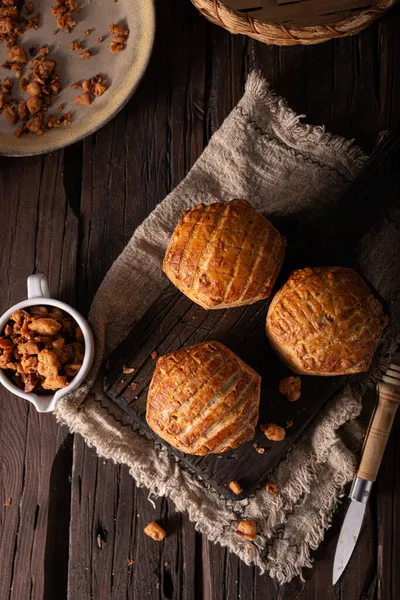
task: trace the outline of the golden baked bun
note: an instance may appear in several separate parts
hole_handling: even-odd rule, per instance
[[[178,351],[159,358],[150,386],[147,399],[146,416],[147,423],[156,434],[171,445],[185,453],[197,455],[205,455],[211,453],[221,453],[237,447],[253,438],[258,419],[261,377],[221,343],[207,341]]]
[[[288,366],[296,373],[312,375],[335,375],[357,373],[367,371],[379,342],[384,328],[388,322],[381,304],[373,295],[371,290],[354,269],[340,267],[322,267],[294,271],[287,282],[274,297],[269,309],[266,322],[266,332],[272,346]]]
[[[233,200],[228,203],[201,204],[183,213],[169,243],[163,263],[163,270],[174,285],[189,298],[206,309],[226,308],[247,305],[268,297],[278,275],[284,256],[286,241],[266,218],[253,209],[246,200]]]

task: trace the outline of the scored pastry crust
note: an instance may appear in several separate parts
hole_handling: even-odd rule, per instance
[[[183,213],[169,243],[163,263],[163,270],[174,285],[189,298],[206,309],[226,308],[251,304],[269,296],[278,275],[284,256],[286,241],[266,218],[253,209],[246,200],[233,200],[228,203],[200,204]]]
[[[221,343],[207,341],[178,351],[159,358],[150,386],[147,399],[146,416],[147,423],[156,434],[176,448],[188,454],[201,455],[225,452],[253,439],[258,419],[261,379],[258,374]]]
[[[381,304],[373,295],[372,291],[354,269],[339,267],[320,267],[294,271],[287,282],[274,297],[269,309],[266,322],[266,332],[272,346],[285,363],[296,373],[314,375],[337,375],[363,372],[368,370],[384,329],[388,323]]]

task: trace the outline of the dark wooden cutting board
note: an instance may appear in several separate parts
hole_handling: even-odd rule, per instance
[[[207,311],[195,305],[170,284],[135,326],[126,339],[108,359],[105,370],[104,388],[115,408],[119,407],[126,422],[139,423],[148,435],[162,442],[148,427],[145,418],[147,390],[155,368],[155,359],[152,354],[162,355],[205,340],[218,340],[225,344],[262,376],[262,386],[260,408],[260,423],[271,422],[287,427],[283,442],[270,442],[258,427],[254,440],[231,452],[203,457],[186,455],[166,444],[170,451],[188,467],[228,498],[236,498],[227,486],[230,481],[238,480],[244,489],[241,497],[245,497],[266,481],[271,470],[288,450],[314,417],[345,381],[345,377],[302,377],[302,396],[297,402],[291,403],[278,392],[279,380],[291,373],[270,347],[265,334],[265,318],[271,299],[249,306],[232,309]],[[274,291],[280,286],[294,268],[327,264],[356,266],[354,253],[359,241],[396,201],[400,186],[399,169],[400,145],[398,135],[389,138],[381,146],[369,165],[348,190],[337,207],[328,214],[301,219],[299,215],[274,223],[288,239],[288,249],[282,271]],[[123,373],[126,367],[135,369],[133,373]],[[254,445],[264,449],[264,453],[258,453]],[[293,425],[287,428],[288,421],[292,421]]]
[[[148,428],[145,417],[147,392],[157,359],[152,358],[152,352],[162,355],[205,340],[217,340],[224,343],[262,376],[262,387],[260,407],[260,423],[273,422],[285,427],[289,420],[294,424],[287,429],[286,439],[281,442],[270,442],[258,427],[255,439],[230,452],[202,457],[187,455],[167,445],[177,457],[227,497],[235,497],[226,485],[233,480],[239,480],[244,490],[242,497],[247,495],[266,480],[268,473],[294,442],[310,421],[327,401],[342,382],[342,378],[302,377],[302,395],[299,401],[291,403],[278,392],[279,380],[291,373],[283,364],[268,344],[264,331],[265,318],[269,302],[261,302],[248,307],[226,310],[206,311],[189,300],[171,285],[151,307],[116,352],[110,357],[105,378],[105,390],[112,399],[124,407],[132,417],[151,433],[154,438],[160,439]],[[132,374],[123,374],[124,367],[136,369]],[[264,455],[256,451],[254,444],[264,449]]]

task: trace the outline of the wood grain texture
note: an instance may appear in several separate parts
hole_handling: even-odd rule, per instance
[[[318,46],[285,48],[269,47],[242,36],[233,36],[203,19],[188,0],[157,0],[157,38],[150,66],[135,96],[118,117],[90,139],[51,156],[0,160],[0,220],[2,227],[0,260],[1,310],[24,297],[26,276],[39,269],[49,273],[51,292],[85,312],[101,279],[138,224],[185,175],[209,139],[242,94],[247,72],[259,67],[275,89],[310,123],[325,124],[328,131],[354,138],[370,152],[380,132],[400,126],[400,8],[395,9],[361,35]],[[349,568],[335,590],[330,585],[334,550],[343,512],[340,508],[316,555],[313,569],[305,572],[305,583],[296,580],[282,588],[195,532],[186,515],[176,514],[171,503],[156,499],[156,510],[149,504],[147,490],[137,489],[126,468],[104,463],[78,436],[71,437],[48,416],[35,414],[23,401],[1,390],[0,395],[0,600],[146,600],[244,600],[386,600],[400,597],[400,537],[399,533],[400,477],[398,466],[400,419],[395,420],[376,485],[366,522]],[[160,546],[143,535],[144,522],[153,520],[167,525],[169,535]],[[107,540],[101,550],[97,545],[97,527],[107,530]]]
[[[1,389],[0,447],[2,507],[1,519],[0,550],[4,558],[0,587],[0,597],[5,599],[34,598],[52,598],[59,588],[66,595],[68,571],[68,521],[70,509],[70,477],[72,454],[72,437],[68,436],[66,428],[57,426],[51,415],[40,417],[31,406]],[[73,281],[67,275],[70,266],[76,263],[76,255],[72,250],[64,259],[65,278],[60,272],[61,256],[65,247],[72,248],[77,224],[69,218],[69,209],[61,183],[62,153],[48,157],[4,161],[2,166],[0,215],[2,223],[10,223],[4,240],[5,244],[2,255],[1,286],[7,291],[1,298],[1,312],[20,299],[26,297],[26,275],[36,269],[49,273],[52,292],[68,302],[75,302]],[[69,228],[65,229],[65,220],[69,220]],[[65,516],[59,522],[59,511]]]

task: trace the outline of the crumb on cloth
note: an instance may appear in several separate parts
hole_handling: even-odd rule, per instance
[[[247,540],[251,541],[255,541],[257,526],[255,520],[242,520],[237,524],[237,528],[236,533]]]
[[[275,495],[277,492],[277,486],[275,483],[271,482],[267,482],[265,486],[265,490],[269,493],[273,495]]]

